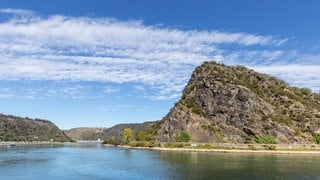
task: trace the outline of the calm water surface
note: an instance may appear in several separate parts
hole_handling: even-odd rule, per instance
[[[159,151],[127,149],[108,147],[98,144],[81,144],[56,145],[28,145],[12,147],[0,147],[0,179],[107,179],[320,179],[320,155],[277,155],[255,154],[233,154],[193,152],[165,152]]]

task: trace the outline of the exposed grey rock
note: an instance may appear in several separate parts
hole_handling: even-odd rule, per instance
[[[268,75],[259,73],[244,67],[231,67],[212,62],[210,63],[205,63],[194,71],[190,80],[184,90],[181,98],[170,111],[166,117],[162,120],[162,124],[157,134],[157,141],[175,141],[175,137],[183,131],[189,132],[192,142],[205,142],[254,143],[256,138],[260,136],[273,136],[280,143],[313,143],[315,133],[319,130],[320,118],[319,112],[320,108],[320,95],[311,93],[308,89],[304,88],[300,89],[295,87],[291,87],[283,81]]]

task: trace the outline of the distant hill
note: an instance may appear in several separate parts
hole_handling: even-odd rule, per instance
[[[101,128],[85,127],[81,127],[79,128],[75,128],[68,130],[64,130],[65,134],[73,140],[77,141],[82,140],[88,141],[89,140],[93,140],[104,139],[105,135],[105,132],[106,128]]]
[[[132,129],[133,133],[135,133],[139,131],[145,131],[151,128],[152,125],[156,123],[156,121],[154,122],[135,123],[129,124],[119,124],[109,128],[92,128],[84,127],[76,128],[64,131],[70,138],[77,141],[80,140],[94,140],[101,139],[99,140],[114,139],[121,139],[123,134],[123,129],[128,128]]]
[[[0,114],[0,140],[3,141],[45,141],[64,142],[71,141],[69,137],[64,134],[58,127],[51,122],[46,120],[34,119],[24,118],[8,115]]]
[[[156,140],[164,142],[175,141],[178,136],[183,132],[189,133],[192,142],[251,143],[263,143],[267,141],[273,141],[277,143],[315,143],[315,137],[319,137],[320,129],[320,94],[311,93],[311,89],[292,87],[283,81],[271,76],[257,72],[241,66],[228,66],[212,62],[207,62],[195,69],[189,82],[184,90],[181,98],[170,111],[164,119],[160,122],[161,126],[157,131]]]

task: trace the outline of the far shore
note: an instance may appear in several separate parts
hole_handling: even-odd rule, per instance
[[[6,146],[21,145],[29,145],[36,144],[34,145],[41,144],[58,144],[71,143],[69,142],[60,142],[44,141],[0,141],[0,147],[2,146]]]
[[[127,145],[119,145],[115,146],[111,144],[105,144],[105,146],[117,147],[121,148],[134,149],[148,150],[165,151],[188,152],[202,152],[225,153],[252,153],[257,154],[255,153],[268,154],[315,154],[320,155],[320,145],[316,144],[264,144],[266,145],[258,144],[204,144],[206,145],[210,145],[211,148],[201,147],[191,147],[193,146],[185,147],[134,147]],[[54,144],[63,144],[72,143],[72,142],[62,142],[40,141],[27,142],[23,141],[0,141],[0,147],[20,145],[42,145],[49,144],[47,145]],[[271,146],[276,147],[273,149],[264,149],[265,147],[269,147]],[[73,142],[74,143],[78,142]]]

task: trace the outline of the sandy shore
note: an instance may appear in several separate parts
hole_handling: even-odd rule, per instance
[[[281,150],[259,150],[239,149],[212,149],[192,148],[174,148],[154,147],[140,147],[122,146],[116,146],[121,148],[136,149],[147,150],[166,151],[186,152],[203,152],[222,153],[253,153],[272,154],[319,154],[320,156],[320,151],[318,150],[314,150],[302,149],[304,150],[299,149]],[[105,145],[108,146],[114,146],[112,145]]]
[[[314,151],[302,150],[304,151],[298,150],[247,150],[229,149],[201,149],[183,148],[149,148],[152,150],[171,151],[177,151],[196,152],[206,152],[225,153],[258,153],[277,154],[319,154],[320,156],[320,151]]]

